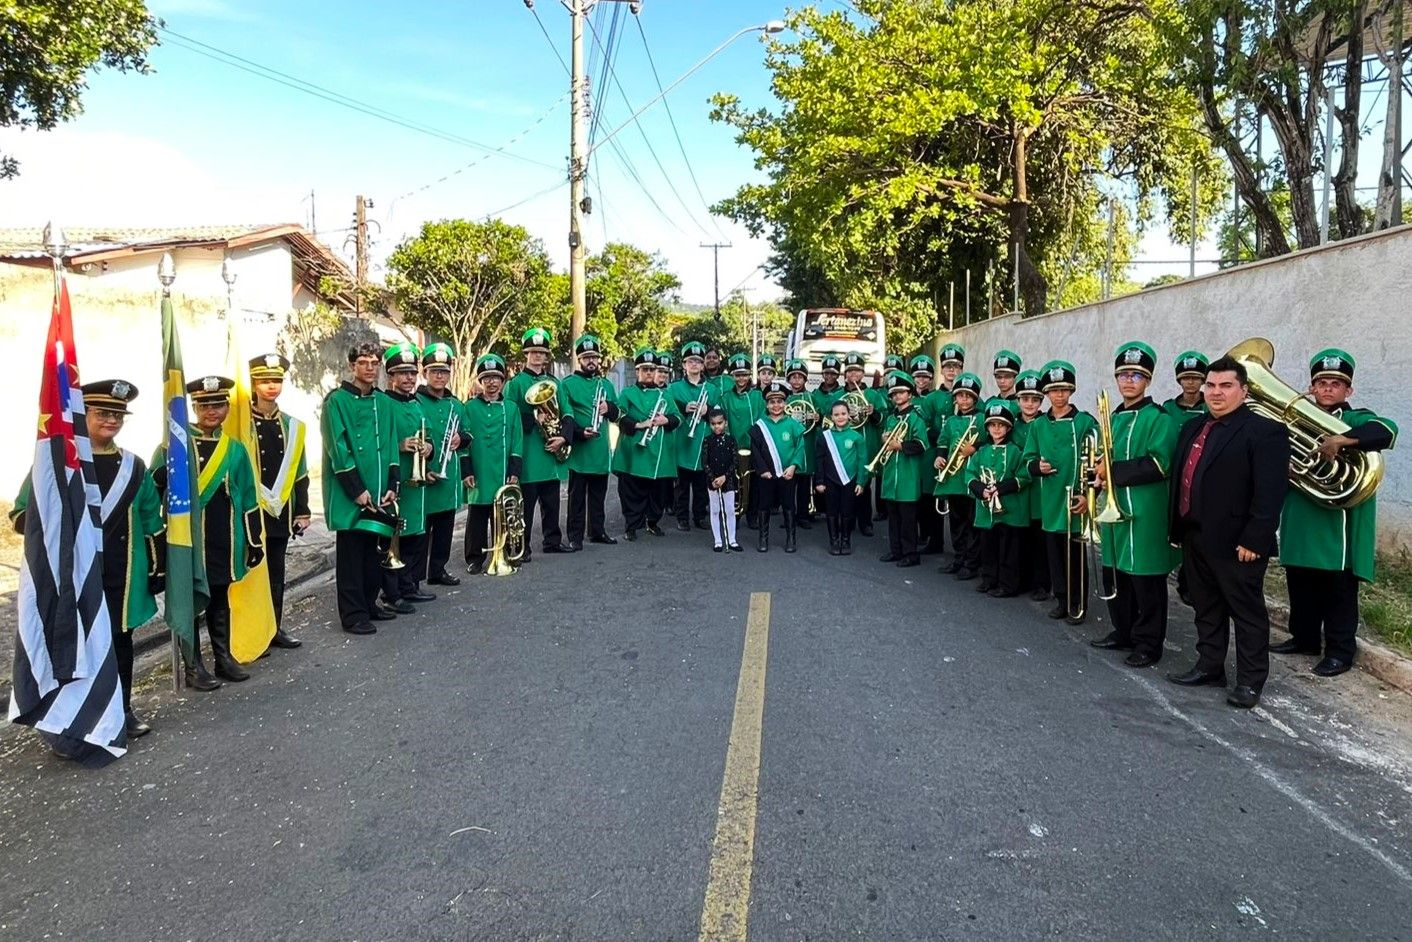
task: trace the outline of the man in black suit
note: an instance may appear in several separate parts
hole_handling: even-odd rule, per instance
[[[1232,619],[1235,624],[1237,678],[1226,700],[1233,706],[1251,708],[1257,705],[1268,673],[1269,619],[1262,586],[1269,558],[1276,553],[1279,518],[1287,487],[1290,453],[1287,430],[1281,423],[1255,415],[1246,404],[1248,376],[1242,363],[1224,356],[1211,364],[1203,390],[1210,417],[1184,425],[1179,435],[1173,469],[1170,510],[1170,541],[1183,549],[1186,575],[1194,603],[1198,659],[1187,673],[1168,675],[1171,682],[1186,686],[1225,685],[1224,666]]]

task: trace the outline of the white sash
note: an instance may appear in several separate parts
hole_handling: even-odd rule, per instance
[[[834,428],[825,430],[824,438],[839,480],[841,484],[852,483],[851,476],[847,471],[836,444]]]
[[[774,468],[775,475],[782,475],[784,469],[777,448],[777,446],[770,433],[766,420],[762,418],[756,421],[756,425],[761,429],[763,438],[767,449],[770,455]]]
[[[100,506],[100,523],[106,523],[128,488],[136,465],[135,456],[124,449],[121,453],[121,461],[115,478]]]
[[[257,480],[256,485],[259,496],[267,511],[272,517],[279,517],[284,509],[285,501],[282,496],[289,475],[293,473],[300,453],[303,449],[303,422],[289,415],[289,429],[284,432],[284,453],[280,468],[272,485],[267,488]]]

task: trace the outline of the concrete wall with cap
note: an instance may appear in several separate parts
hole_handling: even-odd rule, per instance
[[[995,391],[989,368],[994,355],[1004,347],[1019,353],[1026,368],[1037,369],[1053,357],[1071,361],[1079,374],[1075,404],[1092,412],[1100,387],[1117,396],[1112,367],[1117,346],[1135,338],[1154,346],[1159,359],[1151,394],[1160,401],[1180,393],[1171,363],[1180,352],[1197,349],[1214,359],[1247,337],[1262,336],[1273,342],[1276,352],[1275,372],[1297,390],[1307,388],[1311,355],[1331,345],[1349,351],[1357,365],[1352,402],[1389,416],[1405,429],[1412,429],[1412,399],[1406,382],[1412,362],[1412,226],[1404,226],[1105,301],[1025,319],[1010,314],[943,334],[939,342],[958,341],[966,348],[966,368],[985,377],[987,396]],[[1412,448],[1402,442],[1387,457],[1387,473],[1379,493],[1379,543],[1384,548],[1412,546]]]

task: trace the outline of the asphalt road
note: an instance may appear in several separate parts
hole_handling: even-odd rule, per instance
[[[827,557],[822,528],[802,535],[801,553],[714,555],[700,531],[535,560],[512,578],[475,578],[365,639],[337,632],[330,585],[315,585],[291,610],[307,646],[260,661],[250,683],[175,699],[159,671],[142,692],[157,730],[112,767],[92,773],[59,762],[25,732],[0,738],[0,939],[693,940],[713,897],[749,905],[749,938],[758,940],[1351,938],[1412,940],[1412,702],[1356,672],[1334,682],[1313,679],[1304,660],[1277,659],[1262,710],[1233,711],[1218,691],[1176,689],[1162,675],[1191,661],[1190,613],[1176,606],[1171,651],[1157,670],[1135,671],[1082,643],[1106,627],[1058,628],[1030,601],[987,599],[927,566],[904,571],[877,562],[883,529],[848,558]],[[768,593],[767,659],[746,660],[765,677],[758,755],[735,714],[752,593]],[[747,802],[721,803],[728,747],[756,789]],[[718,821],[749,828],[750,852],[726,854],[712,867]]]

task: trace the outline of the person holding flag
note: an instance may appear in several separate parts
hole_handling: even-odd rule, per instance
[[[289,360],[273,352],[250,359],[248,373],[252,395],[248,401],[253,434],[242,440],[255,459],[256,494],[264,516],[265,562],[276,629],[269,646],[287,649],[299,648],[302,642],[285,631],[282,625],[287,550],[291,539],[299,537],[310,526],[309,481],[305,452],[305,424],[298,419],[282,411],[277,403],[290,365]]]
[[[69,300],[61,266],[65,247],[62,234],[50,226],[45,233],[46,246],[54,261],[54,300],[42,365],[37,438],[29,492],[19,525],[24,535],[9,721],[37,729],[59,757],[105,762],[126,753],[127,738],[122,682],[114,646],[114,633],[123,630],[123,611],[111,614],[105,584],[109,581],[100,526],[104,501],[88,436],[88,420],[74,345]],[[109,486],[108,495],[126,493],[127,485],[120,492]]]

